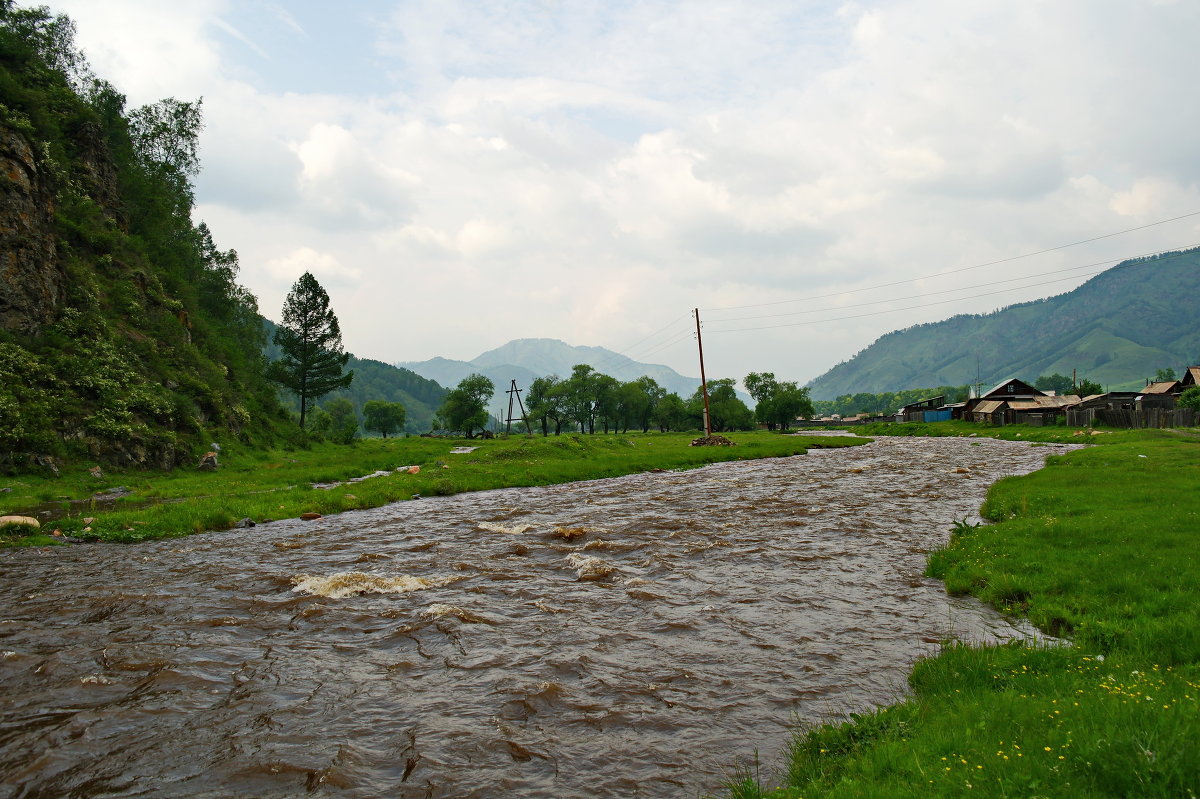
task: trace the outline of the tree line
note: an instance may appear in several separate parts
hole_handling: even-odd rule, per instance
[[[523,399],[531,432],[560,435],[564,432],[592,434],[634,430],[670,432],[703,429],[704,399],[700,385],[688,399],[662,388],[653,378],[645,375],[625,383],[586,364],[577,364],[567,378],[554,375],[535,378]],[[799,416],[811,414],[812,408],[807,389],[798,387],[794,382],[778,382],[772,373],[750,373],[744,382],[757,404],[753,411],[737,396],[735,379],[725,378],[708,382],[708,406],[711,431],[721,433],[764,426],[786,430]],[[436,425],[448,432],[457,432],[470,437],[486,428],[491,420],[486,404],[496,389],[492,381],[483,375],[472,374],[449,393],[436,418]]]

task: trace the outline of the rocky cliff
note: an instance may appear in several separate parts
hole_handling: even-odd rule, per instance
[[[46,467],[58,459],[166,468],[194,461],[214,441],[269,441],[295,430],[263,375],[262,336],[255,298],[237,283],[237,255],[217,248],[207,227],[192,221],[195,140],[199,127],[199,105],[170,100],[126,112],[124,97],[106,82],[66,74],[58,65],[79,62],[80,54],[62,55],[70,46],[70,26],[42,9],[24,10],[0,3],[0,470]]]
[[[30,142],[24,133],[0,122],[0,328],[13,333],[28,335],[35,334],[52,319],[62,303],[66,277],[58,262],[55,233],[53,229],[54,194],[44,178]]]

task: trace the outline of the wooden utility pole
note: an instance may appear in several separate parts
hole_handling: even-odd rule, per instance
[[[706,438],[712,435],[709,405],[709,400],[705,374],[701,336],[701,327],[698,307],[694,311],[696,319],[696,327],[702,386],[702,392],[704,408],[703,413],[703,419]]]
[[[510,389],[505,392],[509,395],[508,408],[505,431],[507,433],[511,431],[511,424],[513,420],[513,406],[514,396],[521,413],[521,419],[525,424],[527,434],[532,433],[523,404],[520,397],[521,389],[517,388],[516,380],[512,378]]]

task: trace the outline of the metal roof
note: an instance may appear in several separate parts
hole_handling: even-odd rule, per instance
[[[979,403],[973,410],[974,413],[992,413],[1001,408],[1006,402],[1002,400],[990,400]]]

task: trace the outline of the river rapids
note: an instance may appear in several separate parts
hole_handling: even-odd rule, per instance
[[[244,530],[134,545],[88,545],[0,554],[0,797],[100,797],[692,797],[716,790],[758,751],[768,767],[788,741],[790,726],[886,704],[901,696],[911,663],[946,640],[993,641],[1033,635],[970,600],[951,598],[922,572],[928,551],[946,542],[953,521],[974,516],[990,484],[1003,476],[1030,472],[1063,448],[992,440],[882,438],[865,446],[540,488],[503,490],[407,502],[310,521],[279,521]]]

